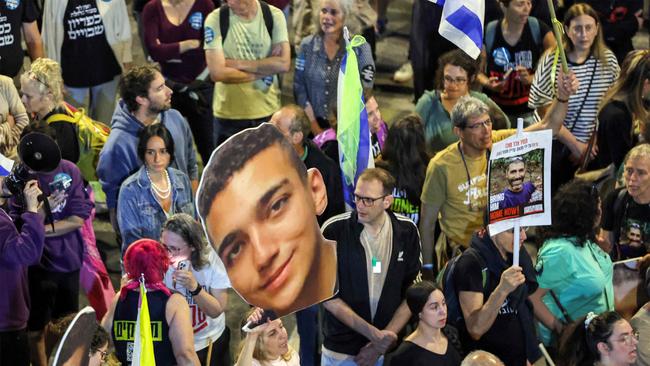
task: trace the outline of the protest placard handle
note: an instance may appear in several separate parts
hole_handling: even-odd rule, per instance
[[[549,366],[555,366],[555,364],[549,354],[543,343],[539,343],[539,347],[547,362]]]
[[[520,248],[519,242],[520,240],[520,221],[521,220],[517,219],[514,222],[514,226],[513,231],[514,235],[513,242],[513,266],[519,266]]]
[[[517,119],[517,137],[520,138],[523,132],[524,128],[524,119],[520,117],[518,118]]]

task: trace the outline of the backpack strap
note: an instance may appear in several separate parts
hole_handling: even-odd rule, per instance
[[[485,38],[486,42],[486,52],[489,58],[493,45],[494,45],[497,23],[498,25],[498,20],[494,20],[490,22],[489,22],[486,28]]]
[[[483,258],[478,251],[471,247],[466,250],[481,266],[482,284],[483,289],[484,301],[486,301],[489,296],[487,292],[487,287],[489,276],[489,270]]]
[[[531,31],[532,37],[534,42],[536,46],[540,46],[542,42],[539,21],[536,17],[530,16],[528,18],[528,25]]]
[[[229,22],[230,10],[226,2],[220,6],[219,10],[220,32],[222,40],[222,46],[225,41],[229,28]]]
[[[220,6],[219,10],[220,31],[222,39],[222,46],[225,41],[229,28],[229,23],[230,9],[226,3]],[[265,1],[259,0],[264,21],[267,31],[272,41],[274,23],[271,10],[269,5]]]
[[[613,210],[614,224],[612,232],[613,236],[615,239],[611,253],[613,260],[614,257],[619,258],[620,254],[618,242],[618,238],[620,238],[621,226],[623,219],[624,210],[627,202],[627,193],[628,193],[626,188],[622,188],[618,193],[614,201],[613,206]]]
[[[259,0],[265,25],[268,33],[271,39],[271,43],[272,43],[273,33],[274,24],[271,10],[269,4],[262,0]]]

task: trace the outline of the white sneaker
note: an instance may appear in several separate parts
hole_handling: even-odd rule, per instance
[[[410,62],[407,62],[401,66],[394,74],[393,76],[393,80],[400,83],[404,83],[410,81],[413,77],[413,70],[412,66]]]

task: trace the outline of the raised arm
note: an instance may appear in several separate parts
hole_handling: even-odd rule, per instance
[[[571,95],[578,91],[579,84],[578,80],[573,72],[571,70],[567,75],[560,69],[557,81],[557,95],[549,107],[548,111],[540,122],[526,128],[525,131],[533,131],[551,128],[554,136],[558,135],[565,119],[568,108],[568,100]]]

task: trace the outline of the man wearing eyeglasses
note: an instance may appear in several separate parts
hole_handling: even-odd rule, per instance
[[[419,235],[416,225],[409,219],[388,211],[394,199],[391,193],[395,185],[395,180],[386,170],[375,168],[365,170],[358,179],[354,194],[356,210],[333,217],[323,225],[322,231],[325,238],[337,241],[339,294],[331,300],[324,303],[326,311],[324,317],[324,342],[321,361],[321,366],[334,365],[381,365],[385,351],[397,340],[397,335],[411,316],[404,300],[405,291],[412,283],[420,280],[421,256]]]
[[[486,179],[488,156],[493,141],[500,141],[516,133],[515,129],[493,131],[488,106],[480,100],[470,96],[465,96],[458,101],[451,113],[454,133],[458,136],[460,141],[449,146],[434,157],[429,163],[423,188],[420,227],[425,275],[432,276],[437,269],[442,267],[452,255],[468,247],[472,233],[479,229],[483,223],[483,214],[487,205],[487,188]],[[558,133],[566,114],[568,97],[577,90],[578,83],[574,73],[567,74],[560,73],[556,100],[553,104],[549,114],[539,123],[527,127],[525,131],[541,130],[551,128],[554,135]],[[434,245],[434,228],[439,218],[441,233]]]

